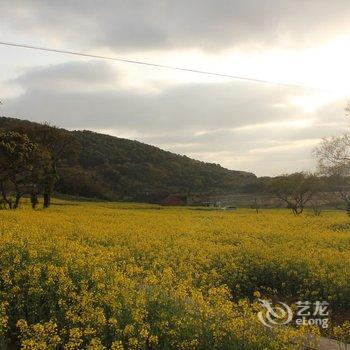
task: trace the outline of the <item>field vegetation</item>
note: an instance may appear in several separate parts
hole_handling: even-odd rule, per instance
[[[75,203],[56,200],[49,210],[31,210],[29,203],[17,211],[0,210],[0,348],[49,349],[220,349],[278,350],[302,348],[303,334],[318,331],[313,329],[285,327],[267,328],[258,321],[257,312],[260,307],[256,300],[258,296],[291,302],[299,300],[326,300],[330,302],[332,322],[329,332],[341,339],[345,339],[349,324],[341,325],[350,308],[350,226],[346,214],[339,212],[325,212],[318,217],[307,211],[297,216],[285,210],[240,210],[232,212],[191,208],[165,208],[149,205],[98,203]]]

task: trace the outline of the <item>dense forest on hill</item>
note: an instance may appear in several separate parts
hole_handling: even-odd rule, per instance
[[[87,131],[69,131],[60,129],[74,137],[80,146],[77,155],[74,159],[67,159],[61,162],[58,168],[59,179],[56,185],[56,190],[62,193],[76,196],[93,197],[109,200],[118,200],[123,199],[156,202],[170,194],[178,193],[185,194],[213,194],[234,193],[256,182],[256,178],[254,174],[241,171],[235,171],[226,169],[217,164],[207,163],[191,159],[185,156],[175,154],[140,142]],[[0,122],[0,128],[7,130],[19,130],[24,133],[26,129],[40,128],[40,124],[18,119],[1,117]]]

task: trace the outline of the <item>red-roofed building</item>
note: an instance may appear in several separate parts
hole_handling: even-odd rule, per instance
[[[182,206],[186,205],[186,198],[182,196],[176,195],[170,195],[163,199],[161,203],[164,206]]]

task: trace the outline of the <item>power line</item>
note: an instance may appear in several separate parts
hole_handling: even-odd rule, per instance
[[[48,52],[72,55],[86,57],[108,60],[153,67],[187,72],[223,77],[238,80],[257,83],[273,85],[288,87],[309,89],[314,90],[326,91],[330,92],[331,91],[318,88],[304,85],[284,83],[261,79],[252,78],[243,76],[232,75],[213,72],[188,68],[174,66],[159,64],[151,62],[132,60],[115,57],[101,55],[97,55],[88,53],[73,51],[43,47],[25,44],[22,44],[10,42],[4,42],[0,41],[0,45],[14,47],[36,50],[44,51]]]

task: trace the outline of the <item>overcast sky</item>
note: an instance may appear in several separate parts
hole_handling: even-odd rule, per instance
[[[252,171],[258,175],[276,175],[280,173],[314,169],[312,150],[322,137],[340,133],[349,126],[344,111],[350,90],[350,0],[160,0],[0,0],[0,40],[144,61],[306,86],[304,88],[252,83],[225,78],[52,53],[0,46],[0,84],[1,114],[40,122],[45,121],[70,129],[88,129],[137,140],[198,159],[219,164],[231,169]]]

